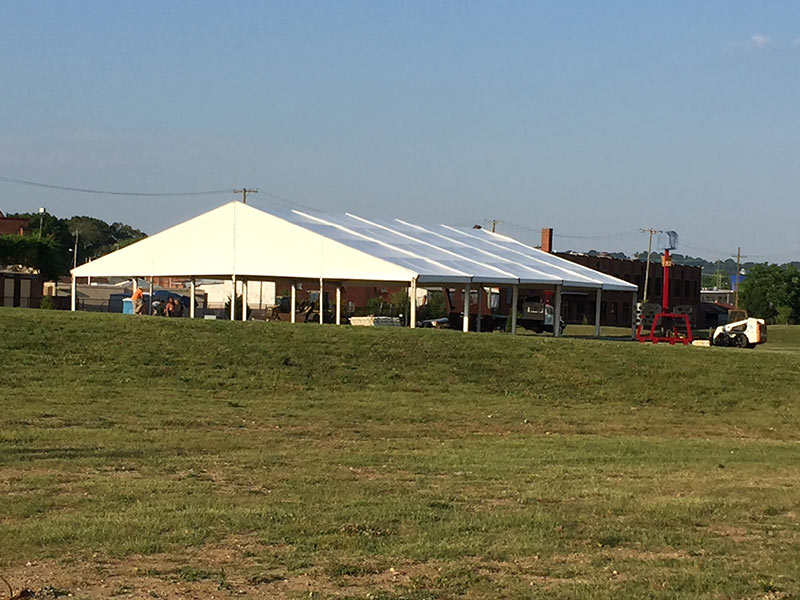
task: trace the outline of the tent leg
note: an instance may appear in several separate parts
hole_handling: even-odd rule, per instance
[[[149,283],[149,288],[150,288],[149,292],[148,311],[148,315],[152,315],[152,307],[154,287],[153,277],[151,277]]]
[[[636,339],[636,332],[637,328],[636,317],[636,306],[638,299],[638,295],[636,291],[632,292],[631,315],[631,339]]]
[[[341,285],[337,285],[336,288],[336,320],[335,318],[336,325],[341,325],[341,307],[342,293],[341,295],[342,290]]]
[[[477,291],[478,306],[477,310],[476,321],[476,332],[481,332],[482,303],[482,298],[483,286],[478,286]]]
[[[560,325],[561,303],[562,298],[561,295],[562,285],[555,285],[555,302],[553,320],[553,333],[554,337],[560,337]]]
[[[595,312],[595,337],[599,337],[601,330],[601,324],[600,320],[601,314],[602,290],[601,288],[596,291]]]
[[[248,286],[248,282],[245,278],[242,281],[242,295],[241,318],[242,322],[247,320],[247,308]]]
[[[464,288],[463,316],[462,323],[462,332],[469,332],[469,307],[470,285],[471,284],[467,283]]]
[[[236,316],[236,307],[237,285],[236,277],[234,274],[232,277],[232,290],[230,306],[230,320],[235,322]]]
[[[297,286],[296,282],[292,282],[291,289],[290,312],[290,323],[296,323],[296,296]]]
[[[410,283],[409,292],[409,328],[416,328],[416,308],[417,294],[416,279],[412,279]]]
[[[519,285],[514,285],[512,295],[511,320],[511,331],[512,335],[516,335],[517,323],[517,309],[519,294]]]
[[[324,300],[323,296],[324,284],[323,279],[324,278],[320,277],[320,284],[318,304],[319,319],[319,323],[322,324],[324,323],[323,311],[324,305]]]
[[[71,310],[72,312],[76,311],[77,307],[77,289],[76,278],[73,274],[71,284]]]
[[[196,278],[192,277],[190,283],[190,318],[193,319],[195,318],[195,300],[196,296],[195,279]]]

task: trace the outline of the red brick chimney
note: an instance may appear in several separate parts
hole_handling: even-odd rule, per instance
[[[548,253],[552,253],[553,229],[551,228],[542,228],[541,233],[541,250]]]

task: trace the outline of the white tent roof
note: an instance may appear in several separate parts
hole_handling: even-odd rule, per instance
[[[309,211],[273,209],[266,211],[238,202],[230,202],[220,207],[72,270],[75,277],[148,276],[189,276],[215,278],[243,277],[256,278],[325,279],[344,282],[409,282],[416,278],[419,285],[453,283],[560,285],[571,288],[637,291],[635,285],[541,251],[508,237],[481,230],[460,229],[443,225],[423,227],[399,220],[375,221],[352,215],[331,215]]]

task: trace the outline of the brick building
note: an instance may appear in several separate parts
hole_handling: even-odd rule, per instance
[[[644,287],[646,262],[632,259],[623,259],[574,253],[555,253],[566,259],[635,284],[639,287],[638,297],[641,302],[644,298]],[[701,267],[673,265],[670,271],[669,305],[672,310],[679,306],[688,306],[692,308],[692,323],[696,323],[700,308]],[[604,292],[601,304],[601,325],[628,327],[631,322],[631,294],[619,292]],[[567,323],[581,323],[584,319],[591,324],[594,320],[595,304],[594,294],[564,293],[563,298],[564,312],[563,317]],[[662,298],[663,270],[659,262],[651,262],[647,299],[653,303],[660,303]]]
[[[635,284],[639,289],[637,296],[640,303],[644,298],[644,289],[646,262],[640,260],[615,258],[604,254],[594,255],[571,252],[555,252],[556,255],[576,263]],[[677,307],[691,307],[691,323],[696,326],[700,310],[701,267],[673,265],[670,270],[669,305],[673,310]],[[602,294],[600,314],[602,325],[628,327],[632,321],[631,295],[627,293],[609,291]],[[562,296],[562,317],[568,323],[594,323],[595,307],[595,295],[590,292],[565,292]],[[647,299],[652,303],[660,303],[662,298],[663,270],[656,254],[650,268]],[[552,252],[552,229],[542,229],[542,250]]]
[[[39,307],[42,299],[43,281],[37,271],[20,265],[6,265],[0,264],[0,306],[23,307]],[[10,218],[6,217],[0,211],[0,235],[23,235],[28,223],[27,219]]]
[[[24,235],[24,229],[27,227],[28,223],[27,219],[13,218],[7,218],[0,210],[0,235]]]

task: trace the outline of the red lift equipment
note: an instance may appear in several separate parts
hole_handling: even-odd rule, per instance
[[[677,235],[673,232],[667,232],[668,241],[665,245],[662,259],[663,275],[663,281],[661,311],[655,315],[649,332],[643,331],[644,326],[641,322],[637,325],[636,336],[640,342],[658,343],[663,342],[673,345],[678,342],[687,345],[691,344],[693,338],[689,315],[670,312],[669,307],[669,273],[673,262],[669,251],[677,247]]]

